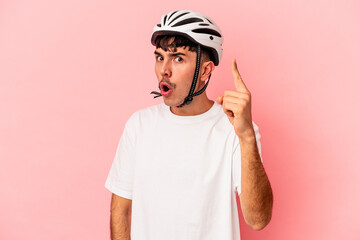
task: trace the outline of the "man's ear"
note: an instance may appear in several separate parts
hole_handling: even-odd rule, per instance
[[[200,79],[202,81],[206,81],[209,77],[209,76],[215,68],[215,66],[213,62],[211,61],[207,61],[202,64],[202,69]]]

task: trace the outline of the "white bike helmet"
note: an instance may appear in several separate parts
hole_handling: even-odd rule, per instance
[[[196,67],[191,88],[187,97],[185,98],[183,103],[176,107],[182,107],[191,103],[194,97],[203,93],[208,85],[211,75],[211,73],[208,80],[202,89],[195,93],[194,92],[199,72],[201,55],[201,46],[209,50],[211,55],[210,57],[216,66],[219,64],[222,56],[222,47],[223,39],[219,27],[208,17],[200,13],[188,10],[180,10],[178,11],[173,11],[162,16],[161,23],[155,25],[153,31],[151,39],[151,43],[156,47],[156,39],[160,36],[182,36],[197,44],[197,50]],[[154,98],[162,96],[159,92],[154,91],[150,93],[157,95]]]
[[[151,43],[155,45],[156,38],[159,36],[168,35],[178,35],[183,36],[204,47],[208,48],[211,52],[213,56],[214,63],[217,67],[221,59],[222,55],[222,48],[223,38],[221,34],[220,28],[208,17],[200,13],[188,10],[180,10],[171,12],[162,16],[161,23],[155,25],[153,31],[151,39]]]

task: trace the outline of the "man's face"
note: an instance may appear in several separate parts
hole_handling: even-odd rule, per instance
[[[183,103],[189,92],[193,78],[194,73],[196,65],[196,52],[192,52],[187,49],[189,48],[177,47],[175,51],[165,51],[161,48],[157,48],[154,53],[155,55],[155,72],[159,83],[161,88],[161,92],[163,96],[164,102],[167,106],[177,106]],[[199,84],[199,80],[197,84]]]

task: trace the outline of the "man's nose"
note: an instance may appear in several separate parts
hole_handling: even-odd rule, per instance
[[[163,61],[163,63],[161,69],[161,75],[164,76],[170,77],[172,72],[171,69],[171,62],[167,60]]]

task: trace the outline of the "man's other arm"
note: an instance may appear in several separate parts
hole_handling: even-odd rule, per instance
[[[132,200],[121,197],[116,195],[117,194],[112,194],[111,205],[111,214],[110,221],[111,239],[114,240],[130,240],[131,220]]]

